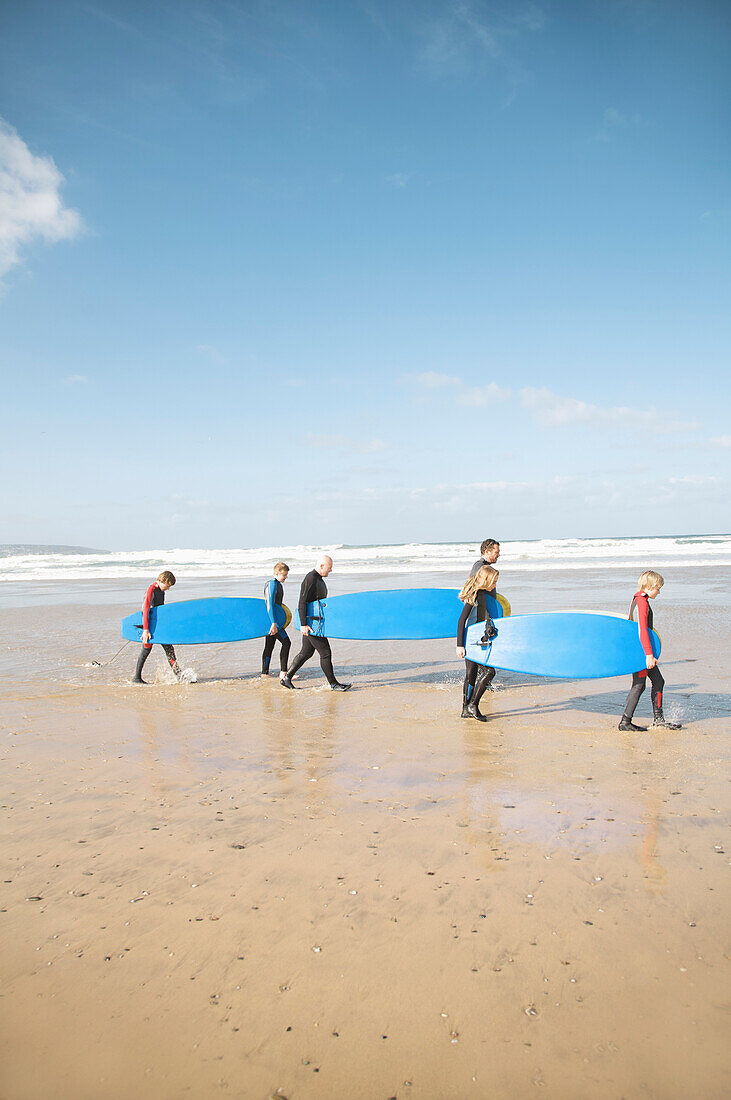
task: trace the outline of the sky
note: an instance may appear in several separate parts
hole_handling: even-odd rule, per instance
[[[3,0],[0,20],[0,543],[68,543],[110,549],[436,542],[728,532],[729,522],[730,175],[731,5],[701,0],[338,0]]]

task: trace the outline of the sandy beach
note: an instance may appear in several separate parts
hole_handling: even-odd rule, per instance
[[[484,725],[459,719],[461,669],[452,643],[334,643],[336,669],[355,686],[347,696],[329,692],[314,661],[303,672],[296,695],[257,677],[260,642],[182,650],[182,664],[196,669],[199,683],[176,685],[156,652],[149,662],[150,687],[131,687],[134,646],[100,669],[119,648],[119,619],[138,604],[138,589],[43,592],[31,600],[10,592],[0,613],[3,849],[0,1094],[4,1099],[155,1097],[389,1097],[719,1098],[727,1094],[728,846],[727,842],[728,586],[702,568],[674,581],[656,602],[668,712],[684,729],[620,735],[616,727],[628,685],[622,680],[548,681],[503,672],[483,708],[491,720]],[[523,578],[509,588],[514,609],[531,596],[534,609],[595,606],[602,578],[566,573],[537,589],[535,578]],[[623,610],[636,575],[614,577],[607,610]],[[193,584],[175,598],[207,594]],[[650,717],[647,692],[636,718]]]

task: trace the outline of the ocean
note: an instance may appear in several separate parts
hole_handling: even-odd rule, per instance
[[[479,543],[416,543],[392,545],[299,545],[233,549],[155,548],[131,551],[125,550],[99,551],[74,548],[0,547],[0,586],[56,582],[139,580],[140,585],[164,568],[172,569],[180,579],[207,579],[238,580],[268,577],[275,560],[286,560],[294,576],[306,572],[321,552],[328,552],[335,560],[337,574],[368,576],[431,574],[450,574],[468,569],[479,554]],[[512,573],[630,568],[635,571],[650,567],[659,569],[731,566],[731,534],[620,538],[546,539],[502,543],[499,567]]]

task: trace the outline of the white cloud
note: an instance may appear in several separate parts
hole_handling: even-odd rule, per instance
[[[483,386],[468,389],[458,395],[457,402],[462,405],[480,407],[491,405],[509,398],[513,392],[509,389],[500,387],[497,383],[492,382]]]
[[[685,485],[696,486],[712,484],[720,482],[721,478],[715,475],[686,475],[681,477],[672,477],[668,479],[668,484],[673,485]]]
[[[631,127],[636,127],[641,123],[641,117],[637,114],[627,115],[613,107],[607,107],[603,113],[602,127],[594,134],[594,140],[602,142],[609,142],[615,136]]]
[[[380,452],[386,449],[386,444],[381,439],[363,440],[344,435],[317,433],[307,433],[306,442],[309,446],[318,448],[345,451],[356,454],[371,454]]]
[[[21,261],[21,247],[38,238],[50,243],[75,238],[83,228],[83,222],[78,212],[64,206],[60,193],[64,178],[51,158],[34,155],[11,125],[0,119],[0,279]]]
[[[76,374],[72,374],[63,379],[64,385],[68,386],[80,384],[86,384],[88,380],[87,376]]]
[[[385,182],[397,189],[405,189],[410,179],[410,173],[398,172],[389,175],[385,177]]]
[[[228,361],[223,354],[215,345],[203,344],[197,344],[195,350],[217,364],[224,364]]]
[[[430,371],[406,377],[426,388],[437,388],[447,386],[457,385],[458,386],[462,384],[462,380],[458,377],[431,371]]]
[[[697,430],[698,426],[695,422],[683,422],[675,420],[655,410],[639,410],[626,407],[599,407],[574,398],[557,395],[546,388],[527,387],[520,391],[522,403],[537,423],[547,427],[560,427],[576,424],[584,424],[589,426],[643,430],[655,433],[682,432]]]
[[[731,435],[722,435],[724,436],[713,437],[709,439],[709,443],[713,446],[723,448],[727,448],[731,447]]]
[[[537,3],[517,4],[490,9],[475,0],[452,0],[438,9],[438,14],[416,15],[415,31],[420,41],[420,47],[416,58],[417,66],[437,76],[466,73],[486,59],[505,59],[506,51],[520,34],[541,32],[547,23],[541,7]],[[414,9],[420,13],[418,5]]]

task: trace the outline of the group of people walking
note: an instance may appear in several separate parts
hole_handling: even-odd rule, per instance
[[[332,691],[348,691],[353,684],[338,681],[334,673],[331,648],[328,638],[318,634],[310,623],[308,604],[326,599],[328,590],[325,580],[333,568],[333,559],[328,555],[322,555],[314,568],[306,575],[301,584],[298,608],[301,623],[302,645],[290,668],[289,661],[291,642],[286,630],[287,618],[283,603],[284,588],[289,572],[289,566],[281,560],[275,564],[272,577],[265,586],[264,597],[271,624],[265,639],[262,657],[262,676],[268,676],[276,642],[280,642],[280,682],[284,688],[294,689],[292,678],[316,651],[319,655],[321,667]],[[142,671],[152,649],[150,626],[150,610],[165,603],[165,594],[176,582],[175,574],[164,570],[147,589],[142,606],[142,645],[132,683],[143,684]],[[175,676],[180,680],[182,675],[174,647],[163,643],[163,650]]]
[[[268,677],[276,643],[280,644],[280,684],[290,690],[294,690],[293,678],[316,652],[322,669],[332,691],[348,691],[352,685],[338,680],[334,673],[330,641],[316,629],[308,605],[327,599],[326,580],[333,568],[333,559],[324,553],[301,583],[298,607],[302,644],[290,667],[291,641],[286,629],[288,621],[283,601],[289,566],[281,560],[275,564],[272,577],[265,587],[264,598],[271,625],[264,642],[261,675]],[[488,718],[480,711],[479,704],[485,692],[492,691],[497,669],[466,659],[465,638],[468,624],[484,623],[483,643],[498,635],[489,610],[488,598],[495,598],[499,571],[494,567],[500,555],[500,542],[490,538],[481,543],[480,554],[458,595],[464,606],[457,624],[457,655],[465,661],[461,717],[486,722]],[[653,712],[653,726],[675,730],[682,727],[665,719],[663,708],[664,681],[653,653],[650,633],[654,623],[649,601],[657,597],[664,583],[663,577],[652,569],[641,574],[628,616],[632,620],[636,610],[641,644],[646,657],[646,668],[635,672],[619,726],[620,731],[645,731],[633,722],[634,714],[649,677]],[[164,570],[148,588],[142,606],[142,646],[132,682],[142,684],[142,670],[152,648],[149,618],[151,609],[164,603],[166,593],[177,581],[171,572]],[[163,644],[163,649],[176,678],[182,676],[173,645]]]

